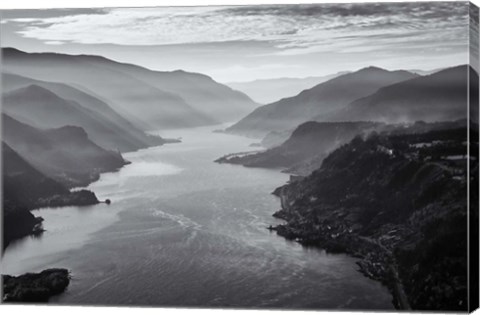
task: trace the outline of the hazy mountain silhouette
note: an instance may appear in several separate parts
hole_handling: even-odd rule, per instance
[[[82,58],[86,59],[90,63],[116,71],[120,70],[133,76],[161,90],[170,92],[179,96],[187,102],[191,106],[216,120],[225,122],[237,119],[251,112],[254,108],[258,106],[250,97],[241,92],[234,90],[229,86],[218,83],[208,76],[203,74],[188,72],[182,70],[170,71],[153,71],[137,65],[115,62],[106,58],[98,56],[83,55]]]
[[[429,70],[413,69],[408,69],[407,71],[418,74],[419,75],[423,76],[427,75],[431,75],[432,74],[440,71],[444,69],[445,68],[438,68]]]
[[[54,93],[58,98],[37,88],[37,92],[47,94],[50,105],[46,99],[38,98],[34,95],[23,95],[16,93],[16,97],[10,100],[12,104],[7,104],[7,110],[12,113],[19,111],[23,112],[22,120],[41,127],[50,128],[71,124],[83,127],[94,141],[105,148],[117,149],[123,152],[135,150],[152,145],[159,145],[166,142],[159,137],[154,137],[146,134],[112,109],[106,102],[80,90],[65,84],[42,81],[7,73],[2,73],[2,90],[6,95],[13,90],[34,86],[44,88]],[[56,106],[66,106],[62,111],[52,111]],[[25,99],[26,103],[19,104],[15,98]],[[71,110],[66,116],[60,112]],[[28,89],[23,92],[36,89]]]
[[[280,168],[288,169],[289,172],[303,175],[307,175],[312,171],[320,167],[322,161],[326,155],[343,144],[348,142],[358,135],[367,134],[373,131],[379,130],[385,125],[381,123],[361,122],[344,122],[332,123],[306,122],[297,127],[286,141],[279,145],[262,152],[238,157],[222,158],[216,161],[243,165],[250,167]]]
[[[381,88],[370,96],[354,101],[345,108],[332,113],[317,116],[315,120],[324,121],[372,120],[392,123],[422,120],[429,122],[461,119],[467,116],[468,66],[464,65],[446,69],[424,77],[420,77]],[[473,70],[472,75],[478,79],[478,75]]]
[[[272,103],[281,99],[299,94],[302,91],[313,87],[319,84],[349,72],[342,72],[325,76],[315,76],[303,78],[285,78],[263,79],[246,82],[233,82],[225,83],[229,86],[234,89],[244,92],[254,100],[260,103],[265,104]]]
[[[319,115],[334,111],[347,105],[357,99],[370,95],[382,87],[417,77],[417,75],[406,71],[389,71],[374,67],[368,67],[355,72],[346,74],[320,84],[310,89],[303,91],[296,96],[283,99],[277,102],[260,107],[234,125],[227,129],[228,132],[257,137],[263,136],[270,131],[284,130],[293,128],[304,122],[311,120]]]
[[[2,114],[2,136],[4,141],[34,167],[49,177],[68,186],[83,186],[97,179],[102,172],[114,171],[126,164],[121,155],[117,152],[105,150],[94,143],[89,139],[84,129],[74,126],[65,126],[60,128],[43,130],[20,122],[5,114]]]
[[[68,125],[72,125],[81,127],[85,129],[93,141],[105,148],[113,149],[123,151],[130,151],[145,147],[154,144],[161,144],[165,142],[160,138],[148,137],[142,131],[137,130],[126,121],[125,127],[118,126],[123,120],[120,116],[113,114],[109,119],[107,114],[112,111],[106,111],[106,114],[102,114],[97,111],[87,108],[72,100],[67,100],[60,97],[56,94],[38,85],[34,84],[2,94],[3,107],[3,111],[21,121],[39,128],[56,128]],[[130,131],[125,129],[129,127]]]
[[[59,194],[67,193],[68,189],[52,179],[47,177],[32,166],[6,143],[2,141],[3,174],[4,186],[3,194],[4,202],[9,204],[13,203],[18,206],[22,206],[28,208],[28,205],[34,203],[39,198]]]
[[[238,102],[247,107],[244,111],[248,112],[255,105],[248,97],[225,86],[218,84],[206,76],[184,72],[157,72],[136,66],[119,63],[99,56],[73,55],[50,53],[27,53],[11,48],[2,48],[4,71],[40,80],[65,83],[77,87],[84,87],[107,100],[114,109],[144,130],[168,128],[190,127],[217,123],[223,114],[216,115],[215,108],[220,106],[236,108]],[[185,100],[197,100],[194,107]],[[184,91],[184,96],[174,93]],[[205,107],[211,103],[211,108]]]

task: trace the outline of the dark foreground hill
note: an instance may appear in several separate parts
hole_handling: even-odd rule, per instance
[[[41,226],[42,219],[34,216],[29,210],[40,207],[51,206],[76,205],[86,205],[99,203],[96,197],[91,191],[82,190],[74,192],[70,192],[65,186],[46,176],[33,167],[7,144],[2,141],[2,170],[3,182],[2,187],[3,198],[2,202],[3,218],[3,247],[4,249],[11,241],[24,236],[43,232]]]
[[[127,163],[118,152],[106,150],[93,143],[82,128],[73,126],[66,126],[54,129],[39,129],[20,122],[3,113],[2,118],[2,140],[18,153],[33,166],[47,176],[69,187],[84,186],[99,178],[100,173],[114,171],[118,169]]]
[[[359,267],[366,276],[379,280],[386,284],[393,293],[397,307],[421,310],[464,311],[468,309],[467,281],[468,277],[467,262],[467,162],[466,128],[461,128],[402,135],[385,135],[373,134],[366,139],[358,137],[331,153],[323,162],[322,167],[307,177],[294,181],[274,191],[281,199],[282,209],[274,215],[288,222],[274,228],[278,234],[310,246],[317,246],[333,252],[344,252],[359,258]],[[478,155],[472,159],[474,174],[478,182]],[[471,200],[478,200],[478,190],[473,195]],[[478,131],[473,130],[474,139],[478,139]]]
[[[266,151],[250,154],[244,154],[239,156],[233,155],[218,159],[216,162],[236,164],[240,164],[249,167],[282,168],[295,173],[305,175],[309,173],[320,166],[321,162],[326,155],[341,145],[350,141],[356,136],[378,130],[385,125],[381,123],[359,122],[327,123],[307,122],[297,127],[289,138],[284,142],[278,146],[266,150]]]
[[[248,167],[281,168],[286,172],[297,175],[306,176],[321,166],[324,158],[331,152],[354,138],[355,136],[368,134],[374,131],[394,135],[424,133],[431,131],[437,130],[461,128],[466,128],[467,124],[467,120],[457,120],[459,121],[446,122],[428,123],[420,121],[412,124],[388,124],[372,122],[307,122],[297,127],[286,141],[276,146],[271,147],[264,151],[255,151],[236,154],[230,154],[216,160],[216,162],[222,163],[239,164]],[[285,135],[281,134],[277,137],[282,137]],[[261,141],[265,142],[268,137]]]

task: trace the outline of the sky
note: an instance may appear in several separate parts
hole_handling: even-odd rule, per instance
[[[269,78],[321,76],[344,71],[350,71],[373,65],[389,69],[415,69],[428,70],[468,63],[468,2],[415,2],[408,3],[301,4],[293,5],[218,6],[184,7],[15,10],[1,10],[0,29],[0,43],[2,47],[12,47],[29,52],[51,52],[101,55],[114,60],[136,64],[155,70],[169,71],[179,69],[207,74],[220,82],[235,82]]]

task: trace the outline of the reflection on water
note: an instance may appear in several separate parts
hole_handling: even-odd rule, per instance
[[[279,202],[270,192],[287,181],[287,175],[274,170],[246,168],[240,166],[212,163],[217,158],[230,152],[251,150],[249,139],[211,132],[216,127],[179,130],[161,134],[167,137],[182,137],[182,142],[143,150],[124,155],[132,163],[116,173],[103,174],[99,180],[88,187],[101,199],[111,198],[112,205],[101,204],[93,207],[68,207],[57,209],[41,209],[37,214],[45,218],[44,226],[47,230],[41,238],[27,238],[12,244],[5,253],[2,262],[3,272],[15,274],[52,267],[65,267],[72,270],[73,279],[68,291],[52,301],[63,304],[87,304],[260,307],[319,308],[368,308],[391,309],[391,298],[386,289],[379,284],[364,277],[356,270],[355,259],[342,255],[329,255],[317,249],[306,249],[295,243],[287,241],[266,229],[267,225],[280,223],[270,215],[279,208]]]

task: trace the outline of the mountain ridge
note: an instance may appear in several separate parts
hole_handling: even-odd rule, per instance
[[[30,164],[42,173],[56,181],[68,187],[85,186],[99,178],[100,173],[114,171],[127,164],[120,153],[106,150],[91,141],[83,128],[76,126],[64,126],[53,129],[39,129],[16,120],[3,112],[2,117],[2,140],[20,155]]]
[[[74,83],[84,86],[111,101],[116,110],[146,130],[188,127],[217,124],[220,120],[226,121],[224,115],[233,113],[237,116],[236,109],[247,112],[258,105],[247,96],[215,81],[210,77],[203,74],[190,73],[185,71],[162,72],[131,64],[118,62],[102,56],[86,55],[73,55],[53,53],[27,53],[13,48],[2,48],[5,67],[9,72],[42,80]],[[56,76],[47,76],[47,68]],[[35,69],[27,67],[30,62]]]
[[[312,120],[315,117],[335,110],[346,106],[353,101],[371,94],[380,88],[395,83],[413,78],[419,76],[402,70],[390,71],[375,67],[367,67],[354,72],[337,77],[308,89],[301,92],[297,95],[292,97],[282,99],[276,102],[262,106],[258,108],[238,122],[226,129],[226,132],[245,135],[255,137],[261,137],[271,131],[279,131],[293,128],[306,121]]]
[[[415,78],[380,88],[375,93],[354,101],[344,108],[314,118],[319,121],[344,121],[353,119],[382,121],[389,123],[410,122],[418,120],[422,120],[430,122],[448,120],[454,120],[466,118],[467,110],[463,108],[467,102],[467,91],[468,65],[462,65],[441,70],[429,75]],[[478,74],[474,74],[478,79]]]
[[[149,130],[207,125],[217,123],[214,119],[203,114],[194,109],[179,96],[169,92],[163,91],[142,81],[127,73],[120,71],[94,65],[84,60],[62,54],[43,53],[29,54],[18,50],[14,51],[2,48],[2,58],[5,71],[39,80],[72,84],[84,86],[111,101],[114,109],[143,130]]]
[[[86,129],[94,142],[108,149],[117,149],[121,151],[130,151],[139,149],[154,144],[162,144],[166,142],[160,138],[156,139],[152,137],[142,136],[143,132],[139,131],[133,135],[127,130],[118,126],[119,125],[99,113],[83,106],[74,100],[66,100],[50,90],[36,84],[28,85],[2,94],[3,110],[11,116],[28,124],[41,128],[57,128],[66,125],[75,125],[80,126]],[[149,141],[147,144],[141,140]]]
[[[87,110],[88,114],[100,121],[107,128],[111,131],[107,137],[102,133],[99,138],[105,138],[105,142],[99,141],[99,144],[111,149],[118,148],[121,152],[132,151],[154,145],[161,145],[165,143],[165,140],[159,137],[147,135],[128,120],[119,114],[105,101],[93,95],[88,91],[84,91],[72,86],[62,83],[51,82],[38,80],[10,73],[1,72],[3,93],[8,93],[19,88],[26,87],[33,84],[39,86],[48,90],[67,101],[75,102],[83,108]],[[89,134],[96,140],[96,135],[92,132]],[[53,127],[51,125],[46,127]]]
[[[302,91],[313,87],[319,84],[349,72],[346,71],[323,76],[313,76],[301,78],[288,77],[264,79],[259,79],[251,81],[241,82],[227,82],[225,84],[237,90],[242,91],[261,104],[269,104],[284,98],[290,97],[296,95]]]

